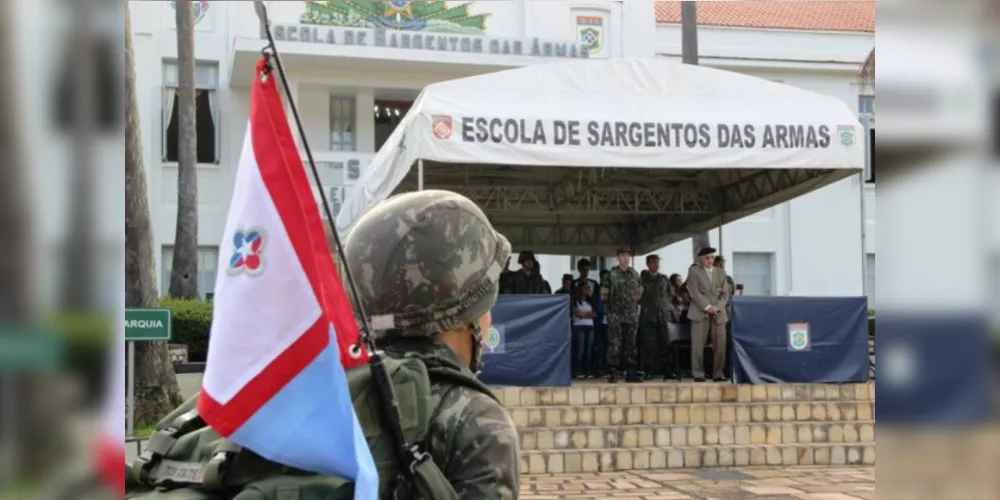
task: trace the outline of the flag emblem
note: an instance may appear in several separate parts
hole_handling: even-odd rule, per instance
[[[788,324],[789,338],[789,350],[794,351],[805,351],[810,350],[809,325],[805,323]]]
[[[432,129],[435,137],[441,140],[447,140],[451,138],[453,131],[452,120],[451,116],[445,115],[434,115],[432,118]]]
[[[233,252],[227,272],[231,275],[245,273],[250,276],[256,276],[263,272],[264,267],[263,252],[265,240],[261,228],[252,230],[238,230],[234,232],[233,241]]]
[[[484,343],[490,354],[505,354],[504,329],[504,325],[498,325],[496,326],[492,326],[486,334],[486,337]]]
[[[577,16],[576,21],[578,32],[580,42],[584,44],[591,53],[600,51],[603,44],[603,27],[604,19],[599,16]]]
[[[854,146],[855,142],[855,130],[854,126],[850,125],[839,125],[838,128],[838,134],[841,145],[845,147],[850,147]]]

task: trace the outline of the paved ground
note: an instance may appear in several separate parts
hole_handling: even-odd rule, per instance
[[[668,471],[640,471],[605,473],[525,476],[522,480],[521,500],[606,500],[613,499],[662,500],[750,500],[777,499],[802,500],[873,500],[875,496],[875,468],[833,468],[825,466],[774,469],[756,468],[734,470]]]

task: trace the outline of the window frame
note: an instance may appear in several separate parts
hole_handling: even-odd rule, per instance
[[[198,264],[199,296],[204,301],[207,293],[212,293],[219,276],[219,258],[221,250],[219,246],[209,245],[198,245]],[[170,244],[163,244],[160,249],[160,253],[161,263],[160,262],[161,295],[166,295],[170,282],[170,273],[172,270],[172,263],[173,251],[176,245]],[[210,289],[206,289],[202,279],[207,270],[204,264],[208,262],[212,262],[214,279]],[[205,252],[214,252],[214,258],[207,258]],[[167,258],[168,250],[170,259]],[[204,289],[205,293],[201,293]]]
[[[346,96],[331,94],[329,96],[328,111],[328,125],[329,129],[328,146],[330,151],[347,152],[357,152],[358,143],[357,122],[358,113],[356,100],[354,96]],[[340,103],[347,104],[350,109],[349,117],[345,120],[349,125],[350,129],[351,139],[349,143],[344,140],[334,141],[333,137],[335,117],[334,107],[336,103]],[[344,147],[349,144],[349,149]]]
[[[767,293],[753,294],[748,295],[771,297],[777,296],[777,285],[776,252],[760,252],[748,251],[742,252],[738,251],[733,253],[731,271],[735,283],[747,285],[745,278],[748,273],[739,269],[739,264],[742,257],[747,256],[762,256],[766,258],[768,263],[768,273],[765,277],[767,282]]]
[[[211,111],[215,127],[215,148],[214,160],[210,163],[197,162],[197,166],[217,166],[221,164],[222,144],[222,133],[219,70],[219,63],[215,61],[196,61],[195,76],[195,90],[209,93],[208,101],[216,103]],[[178,162],[167,160],[167,139],[170,115],[172,115],[172,108],[167,110],[168,96],[170,92],[175,92],[178,87],[177,74],[177,59],[164,59],[162,63],[162,75],[160,103],[161,113],[161,164],[168,166],[177,166]]]

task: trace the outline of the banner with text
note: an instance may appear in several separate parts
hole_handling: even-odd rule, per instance
[[[493,326],[489,332],[484,332],[484,368],[480,377],[486,384],[522,387],[570,386],[570,327],[568,311],[568,295],[500,295],[492,313]]]
[[[614,58],[536,65],[431,84],[427,86],[361,176],[357,191],[338,218],[338,228],[345,232],[366,209],[389,196],[419,160],[457,164],[569,167],[716,170],[800,169],[835,171],[840,178],[862,171],[865,159],[865,135],[854,111],[841,100],[770,81],[716,69],[656,60]],[[589,41],[595,36],[594,20],[580,19]]]

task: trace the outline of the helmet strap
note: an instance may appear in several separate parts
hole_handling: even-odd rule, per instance
[[[477,377],[481,372],[483,368],[483,348],[482,344],[483,340],[483,334],[481,326],[477,322],[470,324],[473,343],[473,350],[472,357],[469,368]]]

